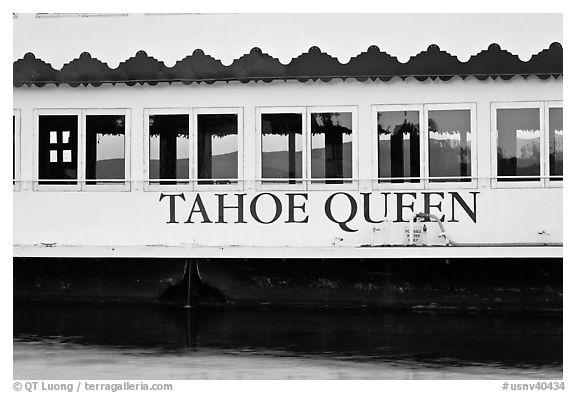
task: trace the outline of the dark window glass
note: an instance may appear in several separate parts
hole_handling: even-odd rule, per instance
[[[521,176],[540,176],[540,143],[541,133],[540,126],[539,109],[535,108],[523,108],[519,109],[497,109],[497,133],[498,137],[497,150],[497,173],[499,180],[512,181],[538,181],[540,178],[529,178]]]
[[[118,182],[106,182],[107,179],[125,179],[125,115],[86,115],[86,174],[87,184],[118,184]],[[97,182],[89,181],[91,180],[98,180]]]
[[[149,173],[150,179],[163,179],[159,182],[151,182],[151,184],[170,184],[187,183],[189,178],[189,115],[171,114],[169,115],[149,115],[149,122],[150,142]]]
[[[57,181],[44,182],[40,181],[40,184],[77,184],[78,160],[78,117],[75,115],[39,115],[39,180],[53,179]],[[67,181],[64,179],[71,179],[75,181]]]
[[[290,113],[277,113],[273,114],[261,114],[262,152],[262,178],[280,179],[297,179],[302,177],[302,115]],[[294,180],[289,180],[288,183],[293,184],[297,182]],[[279,182],[279,180],[271,181],[272,182]]]
[[[412,177],[418,178],[420,175],[420,136],[419,111],[387,111],[385,112],[378,112],[377,116],[378,124],[378,178],[400,178],[391,180],[393,183],[412,182],[418,182],[420,179],[401,179]],[[390,182],[390,180],[381,180],[378,182]]]
[[[200,114],[197,116],[198,132],[198,141],[197,145],[198,157],[198,179],[221,179],[219,180],[198,182],[200,184],[223,184],[232,183],[231,179],[238,179],[238,114]]]
[[[352,113],[348,112],[342,112],[338,113],[311,113],[311,131],[312,135],[311,139],[312,143],[311,150],[311,170],[312,178],[325,178],[330,180],[320,181],[320,183],[333,184],[342,184],[343,180],[331,180],[333,179],[341,179],[352,178]]]
[[[429,167],[430,177],[438,177],[444,179],[431,179],[431,182],[470,182],[471,178],[461,178],[471,176],[471,117],[470,110],[432,110],[428,112],[429,146]]]
[[[563,176],[563,108],[549,108],[549,126],[550,170],[550,176]],[[552,178],[551,181],[561,181],[563,178]]]

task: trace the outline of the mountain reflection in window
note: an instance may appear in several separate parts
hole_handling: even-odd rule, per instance
[[[158,182],[150,182],[150,184],[184,184],[188,183],[189,175],[189,116],[184,114],[171,114],[167,115],[150,115],[149,118],[150,149],[149,154],[149,175],[150,179],[163,179]]]
[[[499,180],[508,181],[538,181],[540,173],[540,140],[541,136],[539,108],[522,108],[514,109],[497,109],[497,174]],[[523,176],[537,176],[535,177],[521,177]]]
[[[87,184],[119,184],[119,182],[112,182],[108,180],[117,180],[125,178],[125,115],[86,115],[86,174]]]
[[[563,176],[563,108],[549,108],[549,134],[550,176]],[[555,178],[551,178],[552,181],[561,181],[563,177],[557,177]]]
[[[437,177],[440,179],[431,179],[432,182],[470,182],[471,170],[471,115],[470,110],[432,110],[428,112],[429,148],[429,169],[431,178]]]
[[[70,185],[77,184],[78,164],[78,116],[74,115],[39,115],[39,142],[38,161],[39,179],[43,180],[53,179],[53,181],[40,181],[39,184],[49,184]],[[69,179],[74,181],[65,181]]]
[[[378,178],[386,180],[379,180],[380,183],[386,182],[390,182],[389,178],[392,178],[391,183],[415,182],[419,182],[420,170],[420,148],[419,111],[388,111],[386,112],[378,112],[377,116],[378,124]],[[412,177],[416,179],[404,179]]]
[[[338,113],[311,113],[311,131],[312,135],[311,139],[312,143],[311,149],[311,172],[312,178],[324,178],[328,180],[316,181],[316,183],[337,184],[341,184],[345,182],[339,179],[352,179],[352,113],[348,112],[342,112]]]
[[[261,114],[262,153],[262,179],[274,179],[265,183],[278,183],[283,181],[278,179],[289,179],[285,183],[296,184],[296,179],[302,179],[302,115],[295,113]]]
[[[198,156],[198,179],[212,179],[212,181],[199,181],[199,184],[229,184],[233,182],[231,179],[238,179],[238,114],[200,114],[197,116],[198,132],[197,146]]]

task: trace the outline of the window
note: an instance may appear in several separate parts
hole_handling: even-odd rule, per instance
[[[21,110],[16,109],[13,112],[13,189],[18,192],[21,188],[20,169],[20,111]]]
[[[471,182],[471,151],[472,139],[471,120],[472,118],[470,109],[438,109],[438,110],[427,110],[428,122],[428,143],[429,165],[429,174],[431,182]]]
[[[352,187],[357,166],[354,160],[356,117],[356,107],[328,107],[316,108],[290,107],[263,107],[257,109],[257,142],[260,154],[258,165],[260,185],[264,188],[301,188],[311,186],[315,188],[328,188],[332,184],[346,184]]]
[[[352,178],[352,112],[311,112],[309,118],[311,125],[311,175],[312,179],[322,179],[313,183],[340,184],[344,183],[344,179],[348,179]]]
[[[258,108],[256,116],[258,133],[257,145],[260,153],[258,166],[261,185],[281,189],[297,187],[302,187],[305,171],[305,164],[306,154],[304,154],[306,141],[305,135],[306,123],[306,113],[305,108],[285,107],[277,108]]]
[[[262,178],[267,179],[271,182],[287,182],[290,184],[295,184],[297,179],[302,179],[303,175],[302,171],[303,161],[303,113],[265,113],[261,115],[261,149],[262,171]]]
[[[196,116],[197,124],[197,155],[198,159],[197,178],[205,180],[197,182],[199,184],[228,184],[235,183],[238,178],[238,114],[232,113],[223,114],[209,113],[203,113]]]
[[[497,177],[492,182],[499,187],[540,187],[546,185],[561,185],[562,175],[563,148],[562,143],[562,102],[517,102],[515,103],[492,103],[492,133],[493,155],[492,159],[493,171]]]
[[[190,152],[189,129],[190,116],[187,114],[156,114],[148,116],[149,132],[149,178],[160,180],[149,184],[167,184],[188,183],[190,166],[189,161]]]
[[[373,168],[377,177],[374,182],[375,189],[396,188],[428,188],[431,182],[434,188],[454,187],[457,183],[462,187],[474,187],[476,183],[476,168],[472,157],[476,157],[475,134],[475,105],[466,103],[460,104],[445,104],[375,105],[372,110],[375,141],[373,152],[375,158]],[[429,125],[423,128],[422,124]]]
[[[562,103],[557,102],[553,102],[546,105],[548,116],[547,127],[548,125],[548,133],[549,169],[550,182],[554,182],[556,183],[563,180],[563,112]]]
[[[121,180],[126,178],[126,116],[123,114],[87,114],[85,117],[86,139],[85,147],[86,157],[86,169],[85,176],[89,185],[102,184],[115,184],[115,181]]]
[[[76,185],[78,178],[78,145],[79,115],[39,115],[39,130],[38,139],[39,143],[38,158],[39,170],[38,175],[40,180],[39,184],[65,185]]]
[[[127,142],[128,119],[127,110],[97,110],[84,109],[80,110],[36,110],[37,126],[38,159],[37,164],[38,186],[72,190],[89,190],[106,189],[125,190],[129,189],[129,184],[126,180],[129,166]]]
[[[497,109],[497,116],[498,148],[497,150],[498,164],[498,175],[500,180],[517,181],[538,181],[540,173],[540,141],[541,137],[540,122],[540,110],[537,108],[523,108],[519,109]]]
[[[219,108],[199,109],[151,109],[145,111],[145,116],[147,149],[146,166],[147,190],[162,190],[162,186],[169,185],[184,189],[214,185],[218,189],[237,186],[242,167],[241,147],[242,113],[239,108]]]
[[[401,108],[397,106],[377,107],[375,116],[377,133],[377,141],[376,150],[378,183],[420,183],[421,165],[421,133],[420,128],[422,112],[421,106],[405,106]]]

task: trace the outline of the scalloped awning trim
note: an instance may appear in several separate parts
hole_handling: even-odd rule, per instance
[[[245,83],[252,81],[297,80],[303,82],[310,80],[355,79],[360,81],[377,80],[388,81],[396,77],[403,79],[413,77],[420,81],[431,79],[448,80],[456,76],[463,78],[474,77],[480,80],[500,78],[506,80],[516,76],[536,76],[542,79],[557,78],[563,75],[563,49],[560,43],[555,42],[525,62],[517,56],[493,44],[464,62],[435,45],[430,45],[427,49],[412,57],[405,63],[373,46],[344,64],[315,47],[293,59],[286,65],[257,48],[235,60],[228,66],[198,49],[171,67],[141,51],[112,69],[105,63],[85,52],[58,70],[30,53],[13,63],[13,86],[44,86],[48,84],[78,86],[99,86],[104,83],[135,85],[181,82],[185,84],[238,81]]]

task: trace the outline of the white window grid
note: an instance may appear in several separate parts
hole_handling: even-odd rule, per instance
[[[402,189],[476,188],[477,184],[478,151],[475,103],[463,103],[445,104],[408,104],[372,105],[372,185],[373,190]],[[357,106],[293,106],[285,107],[256,107],[256,183],[259,190],[350,190],[358,188],[358,125]],[[207,190],[242,190],[246,179],[242,179],[244,160],[244,129],[243,108],[239,107],[227,108],[157,108],[144,110],[144,155],[145,191]],[[84,191],[130,191],[130,131],[131,109],[52,109],[34,109],[34,131],[33,179],[34,190]],[[549,108],[563,108],[562,100],[553,101],[491,102],[491,187],[496,188],[506,188],[563,187],[563,181],[550,181],[549,148]],[[497,143],[496,116],[497,110],[508,108],[539,108],[541,133],[540,177],[538,181],[516,182],[499,181],[497,175]],[[471,113],[472,142],[471,147],[471,182],[431,182],[429,175],[428,132],[428,110],[470,109]],[[420,146],[421,162],[420,172],[421,176],[419,183],[378,183],[378,152],[377,111],[418,110],[421,124]],[[322,179],[311,179],[311,114],[321,112],[352,112],[353,126],[353,179],[343,179],[353,183],[335,184],[311,184]],[[235,184],[198,185],[197,173],[197,132],[196,115],[204,113],[236,113],[238,117],[238,177]],[[262,113],[300,113],[303,119],[302,158],[303,177],[294,184],[264,184],[261,171],[261,117]],[[189,115],[190,147],[189,184],[151,185],[147,181],[157,181],[162,179],[149,179],[149,137],[148,116],[155,114],[185,114]],[[124,114],[126,119],[125,150],[125,178],[117,184],[87,184],[85,177],[85,116],[94,114]],[[78,172],[77,185],[38,184],[38,121],[40,115],[78,115]],[[15,176],[13,190],[21,190],[21,111],[14,108],[15,124]]]
[[[492,188],[541,188],[545,186],[545,181],[548,171],[547,147],[546,140],[548,126],[545,121],[544,101],[525,101],[523,102],[491,102],[491,109],[491,171],[492,175],[491,180],[491,184]],[[540,142],[540,175],[536,176],[518,176],[516,177],[527,178],[534,177],[537,181],[508,181],[499,179],[497,168],[498,162],[497,152],[498,144],[497,115],[497,109],[539,109],[539,124],[541,133]],[[508,178],[513,176],[502,176]]]
[[[33,181],[33,190],[38,191],[130,191],[131,187],[130,174],[130,161],[131,163],[130,150],[131,110],[126,108],[121,108],[89,109],[85,108],[79,109],[54,109],[34,109],[34,159],[33,166],[34,170]],[[86,115],[125,115],[124,162],[125,168],[124,173],[124,179],[86,179]],[[77,150],[77,179],[39,179],[39,164],[38,160],[39,148],[39,118],[43,115],[73,115],[77,116],[78,127]],[[76,182],[76,184],[56,184],[60,181]],[[109,184],[87,184],[90,182],[97,182],[99,181],[105,182]],[[38,184],[41,182],[45,184]]]
[[[477,170],[478,156],[478,151],[476,119],[476,103],[431,103],[429,104],[385,104],[372,105],[371,117],[372,125],[372,171],[373,175],[372,182],[372,188],[376,190],[399,189],[467,189],[478,188],[478,174]],[[471,154],[470,161],[471,169],[470,182],[458,181],[466,176],[455,176],[454,181],[450,181],[451,177],[441,178],[449,181],[433,182],[436,178],[430,177],[429,162],[430,164],[429,147],[428,112],[436,110],[470,110]],[[378,149],[379,141],[377,112],[394,112],[396,111],[418,111],[420,124],[420,177],[407,177],[405,183],[393,183],[388,180],[398,180],[402,178],[378,178],[378,162],[379,158]],[[419,182],[408,182],[414,179]],[[387,181],[380,183],[380,180]]]
[[[244,188],[244,181],[243,177],[244,169],[244,120],[242,107],[199,107],[189,108],[145,108],[143,117],[144,125],[143,129],[144,147],[144,191],[151,191],[242,191]],[[229,179],[216,179],[214,180],[230,181],[230,184],[198,184],[202,182],[209,182],[211,179],[198,179],[198,153],[196,147],[198,144],[198,127],[197,116],[202,114],[236,114],[238,123],[238,133],[237,137],[238,143],[238,169],[237,178]],[[149,165],[150,155],[150,143],[149,116],[158,115],[188,115],[188,128],[189,132],[188,143],[189,156],[188,175],[188,179],[150,179]],[[175,181],[177,184],[153,184],[161,181]]]
[[[258,190],[330,190],[351,190],[358,189],[358,106],[345,105],[343,106],[286,106],[256,107],[256,171],[257,177],[256,181]],[[312,151],[311,114],[316,113],[325,113],[328,112],[351,113],[352,119],[352,178],[312,178],[311,151]],[[261,115],[268,113],[294,113],[302,115],[302,177],[293,179],[276,179],[262,178],[262,146]],[[340,184],[320,183],[329,180],[344,181]],[[295,184],[286,184],[289,180],[295,180]],[[281,181],[278,183],[268,183],[275,180]]]
[[[293,106],[287,107],[276,106],[272,107],[256,107],[256,172],[257,176],[256,181],[258,190],[352,190],[358,188],[358,155],[357,151],[358,145],[358,125],[357,106]],[[338,178],[312,178],[311,157],[312,144],[311,125],[311,113],[323,113],[329,112],[351,113],[352,117],[352,177],[340,179]],[[278,179],[262,178],[262,146],[261,115],[268,113],[292,113],[301,114],[302,118],[302,177],[291,179]],[[330,180],[341,180],[345,183],[339,184],[326,184],[321,182]],[[289,180],[294,180],[295,184],[287,184]],[[279,183],[272,183],[275,179]]]
[[[14,149],[13,164],[14,168],[13,191],[20,191],[22,187],[21,182],[21,113],[20,109],[13,109],[14,129]]]
[[[358,188],[358,107],[354,105],[341,105],[337,106],[262,106],[256,108],[256,179],[257,189],[269,191],[278,190],[297,190],[301,191],[312,190],[354,190]],[[296,113],[302,115],[302,177],[293,179],[262,179],[262,115],[267,113]],[[312,178],[312,124],[311,113],[325,113],[326,112],[352,113],[352,178]],[[345,183],[338,184],[321,183],[321,181],[341,180]],[[289,180],[295,180],[295,184],[286,184]],[[275,180],[280,183],[270,183]]]

